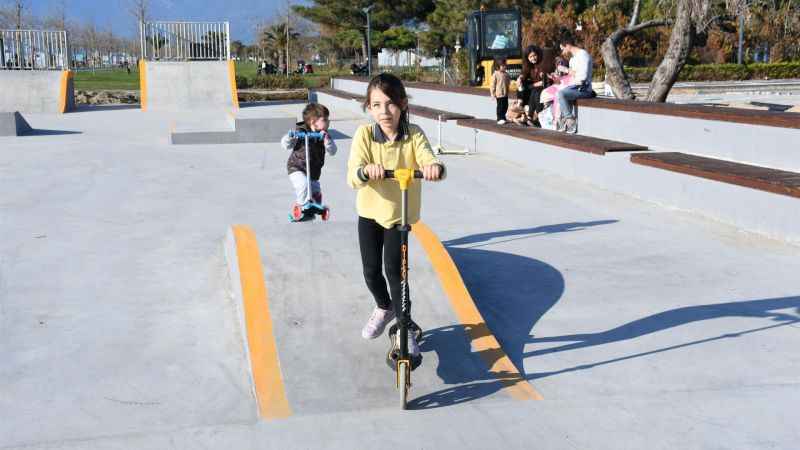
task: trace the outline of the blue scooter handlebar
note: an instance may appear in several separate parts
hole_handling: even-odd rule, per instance
[[[315,132],[295,131],[290,131],[290,137],[295,137],[303,139],[307,136],[312,139],[324,139],[324,134],[321,132]]]

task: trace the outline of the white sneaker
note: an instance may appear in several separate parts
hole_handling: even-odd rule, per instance
[[[502,125],[506,124],[506,120],[498,120],[497,123],[498,125]]]
[[[368,321],[362,330],[362,337],[365,339],[374,339],[381,335],[389,322],[394,319],[395,315],[394,311],[390,310],[386,310],[376,307]]]

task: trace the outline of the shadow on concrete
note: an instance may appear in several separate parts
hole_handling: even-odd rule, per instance
[[[63,135],[67,135],[82,134],[82,132],[77,131],[59,130],[37,129],[33,129],[24,133],[21,137],[38,136],[46,136]]]
[[[531,380],[600,366],[719,340],[736,338],[757,332],[800,323],[800,296],[691,306],[673,309],[630,322],[615,328],[595,333],[576,334],[557,336],[530,338],[529,343],[542,343],[563,342],[567,344],[524,353],[523,358],[532,357],[618,342],[638,338],[642,336],[687,324],[711,319],[740,317],[747,318],[762,318],[774,322],[769,325],[673,345],[657,349],[563,369],[558,371],[530,374],[527,378]],[[788,309],[794,309],[794,313],[780,312]]]
[[[525,353],[524,358],[627,340],[689,323],[726,317],[747,317],[767,319],[773,323],[763,326],[668,346],[651,350],[549,372],[533,373],[523,376],[529,381],[592,368],[720,340],[737,338],[762,331],[800,324],[800,296],[703,305],[679,308],[652,315],[603,332],[584,334],[577,334],[529,339],[529,343],[560,342],[571,342],[564,346]],[[472,352],[469,343],[476,336],[468,337],[469,327],[455,326],[432,330],[424,334],[425,341],[420,347],[423,352],[436,351],[440,361],[437,373],[445,384],[456,384],[450,387],[412,399],[409,403],[409,409],[430,409],[455,405],[495,394],[504,387],[503,382],[497,379],[485,368],[489,366],[481,355]],[[781,312],[793,309],[793,313]]]
[[[619,220],[599,220],[601,221],[581,222],[575,222],[541,226],[523,229],[498,231],[477,234],[442,242],[446,247],[482,243],[497,238],[510,238],[493,242],[491,244],[535,237],[539,235],[546,234],[580,231],[594,226],[614,224]],[[486,244],[470,246],[470,248],[479,247],[490,243],[484,243]]]
[[[455,405],[494,394],[503,387],[503,383],[487,370],[498,357],[473,351],[470,342],[490,334],[488,327],[482,324],[471,325],[457,325],[442,327],[424,332],[420,347],[422,353],[435,352],[438,359],[437,374],[444,384],[453,386],[412,399],[408,403],[409,409],[430,409]]]
[[[352,137],[335,129],[329,129],[329,133],[331,137],[335,140],[340,139],[349,139]]]
[[[76,106],[72,112],[83,112],[106,111],[124,110],[137,109],[141,109],[140,105],[138,104],[116,104],[94,105],[88,105],[84,104]]]
[[[557,269],[541,261],[517,255],[478,249],[487,240],[515,236],[510,240],[528,238],[533,234],[577,231],[591,226],[613,224],[615,220],[572,223],[477,234],[444,242],[488,327],[476,325],[442,327],[425,333],[421,351],[437,351],[440,363],[437,373],[444,383],[454,386],[413,399],[411,407],[423,409],[453,405],[491,395],[503,388],[504,384],[489,373],[487,363],[494,360],[491,356],[474,353],[469,343],[480,336],[480,329],[491,330],[509,357],[525,379],[532,380],[595,367],[724,339],[733,339],[774,328],[800,324],[800,296],[682,307],[645,317],[605,331],[544,337],[531,335],[534,326],[561,297],[566,286],[563,277]],[[763,326],[673,345],[554,371],[525,374],[523,361],[528,358],[633,339],[690,323],[727,317],[763,318],[771,322]],[[555,347],[524,352],[525,345],[556,343]]]

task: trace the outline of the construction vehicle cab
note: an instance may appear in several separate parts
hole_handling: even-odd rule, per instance
[[[503,9],[487,10],[483,6],[479,11],[471,12],[467,18],[467,28],[465,40],[465,46],[469,53],[470,74],[470,84],[474,86],[489,87],[494,59],[499,57],[507,60],[507,70],[512,79],[516,79],[521,71],[522,40],[521,35],[521,15],[519,9]]]

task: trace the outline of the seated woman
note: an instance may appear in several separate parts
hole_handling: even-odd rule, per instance
[[[552,84],[546,74],[554,70],[553,64],[552,51],[549,49],[542,49],[537,46],[532,45],[526,48],[523,54],[521,75],[517,78],[518,94],[518,98],[521,98],[526,111],[528,115],[528,120],[537,126],[536,117],[543,107],[540,98],[542,91]]]

